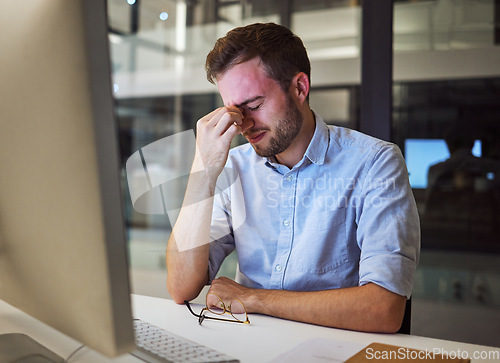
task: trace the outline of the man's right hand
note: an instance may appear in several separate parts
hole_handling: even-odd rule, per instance
[[[198,120],[197,125],[196,153],[194,165],[198,170],[203,169],[207,172],[210,187],[214,189],[218,177],[222,171],[227,160],[231,142],[234,137],[242,131],[243,119],[243,114],[241,110],[233,105],[228,107],[222,107],[215,110]]]

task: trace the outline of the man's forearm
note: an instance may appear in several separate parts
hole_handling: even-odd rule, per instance
[[[400,327],[404,313],[406,298],[391,292],[373,283],[358,287],[308,292],[297,292],[282,290],[248,289],[228,279],[221,278],[214,281],[210,291],[229,299],[238,298],[242,300],[249,313],[259,313],[287,319],[325,326],[361,331],[393,333],[397,331]]]
[[[174,301],[180,303],[186,300],[190,300],[196,297],[204,286],[208,283],[208,264],[210,229],[213,204],[213,189],[203,173],[192,173],[189,180],[183,205],[168,242],[166,256],[167,270],[167,288]]]
[[[404,312],[405,298],[390,292],[374,284],[369,284],[364,286],[358,287],[312,292],[269,291],[269,293],[264,292],[258,306],[261,313],[315,324],[360,331],[383,332],[394,332],[399,329]]]

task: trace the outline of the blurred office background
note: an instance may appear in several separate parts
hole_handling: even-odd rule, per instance
[[[428,0],[424,1],[393,1],[393,72],[391,117],[375,121],[390,131],[390,139],[400,146],[405,156],[422,223],[422,254],[416,277],[413,296],[412,334],[496,346],[500,346],[500,203],[500,47],[500,0]],[[311,105],[330,124],[360,129],[362,41],[362,2],[352,0],[108,0],[114,89],[121,141],[124,195],[133,292],[166,298],[165,248],[171,229],[169,216],[162,214],[143,214],[134,210],[129,192],[125,165],[128,158],[146,145],[182,131],[195,129],[196,120],[222,104],[216,88],[206,81],[203,67],[206,55],[216,40],[234,27],[256,22],[276,22],[287,26],[303,39],[312,63]],[[182,144],[166,158],[157,154],[157,163],[147,164],[148,171],[162,177],[176,170],[176,154],[182,154]],[[235,258],[232,254],[219,273],[234,276]],[[171,197],[180,205],[183,190],[181,185]]]

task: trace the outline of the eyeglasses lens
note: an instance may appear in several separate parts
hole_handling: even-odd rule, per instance
[[[229,309],[231,314],[235,319],[239,321],[244,322],[247,320],[247,314],[245,309],[242,303],[238,300],[233,300],[230,305]]]

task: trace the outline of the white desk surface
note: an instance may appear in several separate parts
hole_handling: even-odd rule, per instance
[[[377,334],[348,331],[305,324],[259,315],[250,315],[251,324],[247,325],[219,322],[207,320],[200,326],[196,318],[192,316],[184,305],[177,305],[171,300],[136,295],[132,295],[133,313],[135,317],[152,323],[173,333],[210,347],[239,359],[242,363],[261,362],[268,362],[303,342],[312,338],[317,338],[360,343],[366,345],[374,342],[378,342],[425,350],[439,349],[449,352],[468,352],[471,362],[494,362],[499,360],[473,359],[475,352],[495,352],[500,355],[500,348],[489,347],[400,334]],[[14,332],[27,334],[65,359],[82,344],[64,335],[0,300],[0,334]],[[69,363],[86,362],[138,362],[137,358],[127,355],[112,359],[108,359],[88,348],[84,348],[72,357]],[[197,312],[201,310],[201,306],[194,304],[193,309]]]

